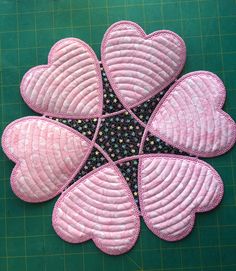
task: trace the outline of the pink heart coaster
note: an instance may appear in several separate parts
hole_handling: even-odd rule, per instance
[[[193,227],[195,218],[195,213],[200,212],[204,212],[214,209],[220,202],[223,195],[223,184],[221,178],[211,166],[204,162],[194,158],[190,158],[182,156],[174,155],[155,154],[148,157],[140,158],[139,171],[139,193],[141,212],[146,224],[150,230],[160,238],[170,241],[180,240],[189,234]]]
[[[203,157],[213,157],[225,153],[234,145],[236,136],[236,127],[234,122],[230,116],[221,109],[225,99],[225,89],[221,80],[213,73],[202,71],[188,73],[180,79],[171,87],[157,107],[149,121],[148,128],[152,133],[168,143],[188,153]]]
[[[106,164],[105,166],[99,168],[82,178],[63,193],[57,201],[53,211],[53,226],[58,235],[64,240],[73,243],[80,243],[92,239],[96,245],[105,253],[113,255],[118,255],[126,252],[132,248],[136,241],[139,234],[140,223],[138,210],[126,181],[117,168],[113,165]]]
[[[206,163],[194,158],[177,155],[181,150],[191,154],[208,157],[219,155],[230,149],[235,142],[236,134],[235,122],[222,110],[225,94],[224,86],[217,76],[209,72],[196,72],[188,74],[175,82],[163,98],[164,90],[176,78],[184,66],[186,50],[184,42],[177,34],[165,30],[146,35],[140,27],[132,22],[123,21],[110,26],[104,37],[102,47],[102,56],[103,68],[90,47],[78,39],[70,38],[57,42],[50,51],[47,65],[35,67],[26,73],[21,84],[21,94],[30,107],[45,116],[20,119],[7,126],[3,134],[3,148],[8,157],[16,163],[11,176],[11,185],[14,192],[19,198],[29,202],[40,202],[48,200],[61,193],[54,207],[52,221],[55,231],[63,240],[73,243],[80,243],[91,239],[103,252],[112,255],[119,255],[131,250],[140,234],[140,214],[151,231],[161,238],[170,241],[176,241],[188,235],[193,227],[196,213],[212,210],[219,204],[223,195],[223,183],[216,171]],[[158,107],[152,112],[157,101]],[[106,100],[103,106],[103,94]]]
[[[170,31],[165,30],[154,32],[150,35],[146,35],[142,28],[133,22],[122,21],[112,25],[105,34],[102,43],[101,54],[102,62],[109,80],[113,89],[124,105],[130,108],[143,102],[162,90],[172,82],[181,71],[185,62],[186,54],[185,42],[176,34]]]
[[[11,176],[11,184],[13,192],[21,199],[28,202],[40,202],[48,200],[60,193],[71,181],[88,154],[89,150],[90,141],[74,130],[57,122],[41,117],[26,117],[12,122],[4,131],[2,138],[2,144],[4,151],[10,159],[16,163]]]
[[[75,38],[67,38],[61,40],[54,45],[51,50],[48,57],[48,64],[34,67],[27,72],[24,76],[21,83],[21,94],[26,103],[36,112],[49,116],[69,118],[91,118],[98,117],[102,114],[103,98],[103,92],[102,81],[99,62],[94,52],[87,44],[80,40]]]

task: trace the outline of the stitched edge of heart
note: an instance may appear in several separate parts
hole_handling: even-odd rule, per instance
[[[160,238],[165,240],[168,241],[178,241],[186,237],[193,229],[195,222],[196,214],[199,213],[211,211],[219,205],[223,197],[224,193],[224,185],[222,180],[220,176],[217,172],[212,166],[205,162],[196,158],[179,155],[167,154],[150,154],[152,155],[148,155],[140,156],[138,168],[138,177],[139,197],[139,201],[140,205],[141,213],[148,228],[156,235]],[[150,157],[167,157],[174,160],[178,160],[179,159],[184,160],[188,160],[193,162],[196,164],[200,164],[206,166],[212,173],[216,179],[220,187],[220,192],[213,203],[207,207],[203,208],[199,208],[199,207],[192,209],[191,213],[190,214],[190,223],[187,229],[180,235],[176,237],[171,236],[162,233],[151,225],[145,211],[144,210],[144,205],[142,199],[142,188],[141,171],[143,170],[142,166],[142,159],[148,158],[152,158]]]
[[[133,242],[130,242],[130,244],[126,250],[122,251],[119,253],[112,253],[97,240],[100,240],[95,237],[95,239],[92,235],[88,235],[89,240],[87,241],[92,240],[97,247],[104,252],[111,255],[119,255],[128,252],[135,244],[138,238],[140,230],[140,217],[139,219],[140,214],[137,205],[134,201],[134,199],[130,189],[129,188],[123,176],[120,172],[116,165],[112,162],[104,165],[90,172],[78,180],[62,193],[56,202],[53,209],[52,216],[52,225],[54,229],[57,234],[61,239],[70,243],[82,243],[86,241],[81,240],[81,242],[73,242],[72,240],[68,240],[64,235],[60,230],[57,225],[58,214],[57,209],[60,203],[64,201],[64,198],[66,198],[70,191],[81,182],[105,167],[107,167],[111,166],[116,172],[122,181],[122,183],[123,189],[127,191],[127,194],[129,198],[132,203],[134,214],[136,214],[136,218],[134,222],[135,224],[135,233],[133,237]]]
[[[83,119],[94,118],[98,118],[102,115],[103,107],[103,85],[100,67],[99,60],[98,60],[96,55],[90,46],[83,41],[77,38],[69,37],[71,38],[68,38],[62,39],[55,43],[51,48],[48,55],[48,64],[35,66],[27,71],[24,75],[20,84],[20,92],[22,97],[25,102],[30,108],[36,112],[46,116],[56,117],[69,118],[76,119],[78,118]],[[33,73],[36,71],[34,70],[46,69],[50,67],[53,63],[53,58],[54,52],[58,46],[59,45],[66,41],[74,41],[79,43],[90,53],[93,58],[95,62],[99,85],[100,86],[98,90],[99,92],[99,102],[98,106],[99,108],[99,112],[93,115],[87,116],[78,116],[61,113],[50,112],[50,111],[45,112],[39,107],[35,105],[30,101],[25,93],[24,87],[25,81],[29,73]]]
[[[11,160],[16,164],[13,169],[10,177],[10,181],[11,187],[16,196],[24,201],[32,203],[38,203],[46,201],[51,199],[62,192],[70,183],[76,175],[86,161],[93,147],[93,145],[91,141],[87,138],[72,128],[69,127],[63,124],[44,117],[41,117],[33,116],[31,117],[24,117],[16,120],[12,122],[5,128],[3,133],[2,136],[2,147],[4,152],[8,157]],[[88,143],[88,148],[87,152],[82,161],[78,166],[78,167],[72,175],[68,180],[63,186],[63,187],[49,197],[42,198],[40,201],[35,202],[31,200],[30,200],[26,197],[18,194],[17,189],[15,186],[15,176],[21,161],[10,152],[9,149],[10,146],[6,143],[6,136],[7,130],[12,128],[16,123],[27,120],[33,120],[31,119],[41,120],[55,124],[64,129],[66,129],[74,134],[78,136]]]
[[[182,70],[185,64],[186,58],[186,48],[184,40],[174,32],[167,30],[161,30],[153,32],[149,34],[146,34],[144,30],[137,24],[131,21],[127,21],[123,20],[125,21],[120,21],[111,25],[106,31],[103,38],[101,45],[101,61],[105,70],[107,76],[112,88],[121,102],[125,109],[130,109],[135,107],[144,102],[163,90],[164,89],[172,82],[176,79]],[[116,86],[116,84],[113,80],[112,76],[110,75],[109,68],[106,63],[104,53],[109,33],[113,30],[114,27],[116,27],[121,24],[130,25],[136,29],[136,30],[143,39],[152,39],[152,37],[158,36],[167,33],[173,35],[180,42],[182,51],[181,60],[182,58],[181,64],[178,71],[167,81],[166,82],[161,89],[156,88],[155,90],[146,97],[131,106],[128,106],[119,92],[119,90]]]
[[[166,93],[157,106],[153,112],[146,126],[147,131],[151,132],[154,135],[158,137],[163,140],[170,145],[186,152],[197,156],[200,157],[213,157],[224,154],[224,153],[228,151],[234,146],[236,139],[236,125],[234,121],[229,114],[225,112],[222,108],[224,104],[226,96],[226,90],[223,83],[219,77],[213,73],[212,73],[208,71],[202,71],[196,71],[188,73],[183,76],[174,83]],[[164,106],[165,101],[171,93],[173,89],[179,85],[182,81],[189,77],[193,76],[197,76],[200,75],[205,75],[212,76],[217,82],[220,85],[219,89],[220,93],[220,97],[218,101],[215,103],[216,107],[216,111],[223,115],[228,121],[232,122],[232,123],[234,127],[234,135],[231,142],[226,146],[222,150],[204,154],[201,152],[197,151],[193,151],[189,148],[182,147],[181,145],[176,143],[172,143],[169,139],[162,135],[157,131],[153,130],[151,126],[151,123],[158,111],[162,106]]]

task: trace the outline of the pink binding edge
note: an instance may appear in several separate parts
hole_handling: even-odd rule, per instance
[[[55,208],[64,195],[66,193],[81,181],[89,176],[99,169],[108,165],[112,165],[131,160],[148,157],[170,157],[175,160],[179,158],[194,161],[198,163],[206,165],[212,172],[222,187],[221,193],[217,199],[210,208],[192,210],[191,219],[192,222],[184,235],[175,239],[168,238],[168,236],[163,236],[160,234],[156,234],[161,238],[171,241],[176,241],[186,236],[193,228],[195,216],[194,212],[203,212],[208,211],[217,206],[221,200],[223,195],[223,184],[217,172],[208,164],[197,159],[179,155],[157,154],[145,154],[143,155],[137,155],[121,159],[110,164],[110,162],[87,174],[79,180],[63,193],[57,202],[54,208]],[[97,123],[96,131],[92,141],[91,141],[78,132],[71,128],[52,120],[41,117],[26,117],[17,120],[9,124],[6,129],[10,128],[14,124],[24,119],[41,119],[61,126],[76,134],[87,142],[90,146],[83,160],[73,176],[70,179],[56,194],[50,197],[50,199],[62,192],[72,180],[86,161],[93,147],[97,143],[94,143],[99,129],[100,123]],[[218,105],[219,109],[218,111],[231,121],[232,121],[228,114],[224,112],[221,108],[223,105],[225,97],[225,89],[220,79],[215,75],[209,72],[200,71],[190,73],[184,76],[180,79],[170,88],[157,106],[149,120],[146,128],[144,134],[146,130],[152,132],[150,128],[150,123],[154,116],[174,87],[186,77],[194,74],[203,73],[209,74],[216,78],[216,79],[221,85],[222,99],[220,100]],[[2,145],[4,151],[10,159],[16,163],[16,165],[12,172],[11,179],[11,185],[14,192],[14,173],[17,169],[19,161],[9,152],[4,137],[5,130],[2,137]],[[60,116],[66,118],[68,118],[68,115],[60,114],[55,115],[48,112],[41,112],[36,107],[34,108],[24,95],[23,91],[21,86],[21,93],[23,98],[31,108],[40,113],[44,113],[49,116]],[[135,23],[123,21],[112,25],[107,31],[105,35],[107,35],[109,30],[116,25],[122,23],[128,23],[133,25],[140,30],[141,35],[147,38],[154,36],[156,32],[146,35],[142,29]],[[41,65],[33,68],[26,73],[26,74],[34,69],[46,68],[50,65],[51,60],[50,56],[53,52],[54,46],[63,41],[63,39],[54,45],[50,51],[48,61],[48,65]],[[141,163],[138,164],[138,181],[140,194],[142,194],[141,187],[140,171]],[[233,144],[229,145],[223,151],[214,153],[215,155],[219,155],[229,150]],[[67,38],[77,40],[85,45],[92,54],[95,55],[89,46],[79,39],[71,38]],[[136,116],[130,109],[126,107],[121,97],[116,93],[116,94],[128,112],[132,112]],[[164,138],[165,141],[175,147],[182,149],[176,144],[174,145],[166,140],[165,138],[158,135],[160,138]],[[150,96],[137,103],[139,104],[147,100],[155,94],[151,93]],[[117,168],[114,167],[124,183],[123,177]],[[69,118],[79,118],[83,119],[86,117],[70,116]],[[162,90],[176,78],[174,76]],[[129,197],[133,197],[129,188],[128,190]],[[140,206],[143,205],[141,197],[140,199]],[[133,204],[137,212],[138,213],[136,204]],[[171,32],[163,30],[157,32]],[[214,156],[211,154],[204,157],[209,157]],[[100,114],[92,117],[101,117]],[[102,99],[100,96],[100,104],[102,104]],[[154,233],[156,231],[148,226]],[[104,47],[105,39],[102,43]],[[104,251],[101,246],[97,246]],[[191,153],[188,149],[184,150]],[[142,214],[145,219],[145,213]],[[138,106],[136,104],[131,107]],[[98,72],[100,74],[100,67]],[[21,84],[23,84],[24,77]],[[102,117],[106,117],[104,114]],[[127,186],[125,182],[125,187]],[[111,114],[117,113],[115,112]],[[45,199],[44,201],[49,199]],[[178,35],[178,36],[182,40]]]
[[[90,154],[92,149],[94,146],[97,134],[99,130],[100,124],[100,120],[98,120],[97,126],[92,141],[89,140],[89,139],[72,128],[65,125],[56,121],[52,120],[42,116],[42,117],[33,116],[31,117],[24,117],[16,120],[10,123],[5,129],[2,135],[2,146],[3,150],[9,158],[11,160],[16,164],[12,171],[10,179],[10,183],[13,191],[16,195],[18,197],[23,200],[27,202],[34,203],[38,203],[46,201],[51,199],[62,192],[71,182],[78,173],[79,171],[83,166]],[[62,129],[66,129],[85,141],[88,145],[88,149],[84,157],[79,165],[75,171],[68,180],[62,187],[61,189],[60,189],[49,197],[45,197],[41,199],[42,200],[36,202],[26,196],[19,195],[17,192],[17,189],[15,189],[15,175],[18,169],[19,165],[21,161],[11,153],[5,139],[6,131],[16,124],[17,123],[26,120],[42,120],[51,123],[56,124],[54,125],[64,128]]]
[[[89,118],[97,118],[101,117],[103,108],[103,86],[100,67],[99,62],[96,55],[89,45],[87,44],[83,41],[77,38],[69,37],[71,38],[68,38],[62,39],[55,43],[51,48],[48,55],[48,64],[44,65],[39,65],[32,68],[25,73],[22,80],[20,85],[20,89],[21,95],[23,99],[29,106],[32,109],[36,112],[40,113],[40,114],[52,117],[70,118],[73,119],[88,119],[88,117],[71,115],[63,113],[45,112],[43,111],[37,106],[32,103],[25,94],[23,86],[25,81],[28,74],[37,70],[45,69],[51,66],[53,62],[53,56],[57,46],[61,43],[67,41],[74,41],[79,43],[90,53],[94,60],[94,64],[96,65],[96,69],[99,81],[99,113],[95,114],[89,116]]]
[[[177,241],[182,239],[188,235],[192,231],[195,221],[196,213],[205,212],[209,211],[213,209],[221,202],[224,192],[224,187],[223,182],[220,176],[217,172],[212,166],[196,157],[190,157],[182,155],[164,154],[140,154],[132,156],[123,158],[114,162],[116,164],[121,164],[128,161],[134,160],[138,160],[138,181],[139,201],[141,210],[140,215],[144,217],[145,223],[147,220],[147,227],[156,235],[162,239],[169,241]],[[218,182],[220,188],[220,192],[212,204],[206,208],[194,208],[191,212],[190,216],[191,222],[188,227],[180,236],[174,237],[160,233],[160,232],[151,226],[148,218],[145,211],[144,211],[142,195],[143,192],[142,187],[141,173],[143,169],[143,164],[142,166],[143,159],[148,158],[156,158],[158,157],[169,158],[175,160],[188,160],[198,164],[206,166],[212,173]]]
[[[226,90],[223,84],[223,83],[218,76],[213,73],[206,71],[194,71],[196,72],[191,72],[186,74],[179,79],[172,85],[158,104],[152,113],[151,117],[149,118],[148,123],[145,128],[154,135],[158,137],[170,145],[191,154],[195,155],[199,157],[212,157],[220,155],[230,150],[235,143],[236,137],[236,126],[233,120],[226,112],[222,110],[223,105],[224,105],[226,94]],[[223,115],[229,121],[233,123],[235,128],[234,131],[234,136],[232,142],[229,143],[226,147],[219,151],[215,151],[210,153],[204,153],[196,151],[191,150],[191,148],[186,148],[181,146],[181,145],[172,143],[169,139],[162,135],[157,131],[153,130],[151,127],[151,123],[153,120],[159,109],[162,107],[169,95],[171,95],[172,90],[180,83],[187,78],[193,76],[198,76],[201,75],[205,75],[213,77],[217,82],[220,85],[219,90],[221,95],[218,101],[215,102],[216,106],[216,111]]]
[[[140,155],[139,157],[138,172],[138,184],[139,196],[139,200],[141,211],[141,215],[142,215],[147,226],[153,233],[162,239],[166,240],[167,241],[177,241],[182,239],[188,235],[192,230],[195,222],[195,216],[196,213],[205,212],[209,211],[213,209],[221,202],[224,192],[224,186],[221,178],[214,168],[207,163],[203,161],[196,158],[179,155],[165,154],[149,154],[147,155]],[[161,233],[160,231],[154,228],[151,224],[145,211],[144,210],[144,205],[142,197],[143,192],[142,187],[141,172],[143,169],[143,159],[148,158],[155,158],[157,157],[162,157],[166,158],[167,157],[173,160],[188,160],[193,162],[196,164],[204,165],[204,166],[208,167],[216,179],[220,187],[220,192],[217,196],[212,204],[207,207],[203,208],[195,207],[197,208],[192,209],[191,213],[190,214],[190,223],[184,232],[179,235],[175,237],[174,237],[170,235]]]
[[[112,88],[124,107],[128,112],[133,111],[129,110],[129,109],[133,108],[149,99],[166,88],[169,84],[175,80],[182,70],[184,66],[186,59],[186,47],[184,42],[182,38],[175,33],[171,31],[167,30],[161,30],[153,32],[147,35],[141,27],[137,24],[131,21],[127,21],[123,20],[113,24],[107,29],[105,33],[102,41],[101,50],[101,61],[107,76]],[[105,60],[104,52],[106,45],[109,33],[115,27],[122,24],[127,25],[131,25],[136,28],[136,30],[140,36],[144,38],[145,39],[151,39],[156,36],[159,36],[166,33],[170,34],[176,38],[177,39],[178,39],[181,45],[182,52],[181,57],[182,61],[178,71],[167,81],[166,82],[161,89],[156,88],[155,90],[146,97],[131,106],[126,105],[126,103],[122,97],[119,93],[119,91],[116,86],[111,75],[110,74],[109,68],[106,63]]]
[[[205,212],[210,210],[216,207],[220,202],[223,196],[223,183],[220,177],[216,171],[207,163],[196,158],[188,157],[180,155],[160,154],[141,154],[128,157],[115,161],[110,160],[109,162],[102,166],[90,172],[77,181],[64,191],[64,190],[73,179],[81,168],[87,159],[92,149],[95,145],[96,137],[99,129],[100,123],[100,119],[97,125],[96,130],[92,142],[87,138],[75,130],[65,125],[44,117],[24,117],[13,122],[9,124],[6,128],[3,133],[2,140],[2,146],[4,151],[11,160],[16,163],[11,175],[11,183],[12,189],[17,196],[25,201],[35,203],[30,200],[26,197],[19,196],[14,188],[15,188],[14,181],[15,172],[17,171],[20,161],[9,152],[7,145],[5,141],[5,134],[7,130],[12,126],[18,122],[31,119],[41,120],[49,122],[65,128],[81,138],[86,141],[89,145],[88,150],[84,158],[76,170],[62,188],[55,193],[51,197],[41,199],[39,202],[45,201],[50,199],[61,193],[62,193],[59,199],[55,205],[54,210],[59,203],[70,190],[79,183],[97,171],[103,168],[108,166],[112,166],[120,177],[121,177],[124,189],[128,192],[129,199],[131,201],[136,214],[142,216],[147,223],[148,228],[161,238],[168,241],[176,241],[181,239],[191,232],[194,225],[195,217],[195,212]],[[210,207],[206,208],[197,208],[192,210],[191,215],[191,222],[189,226],[183,234],[175,238],[170,236],[161,234],[155,229],[149,225],[149,221],[143,209],[141,180],[142,160],[145,158],[149,158],[151,157],[169,157],[174,160],[179,159],[184,159],[192,161],[195,163],[202,164],[206,166],[210,169],[212,173],[218,181],[221,187],[221,192],[214,202]],[[120,172],[116,165],[124,162],[130,161],[138,158],[138,176],[139,198],[141,213],[139,211],[136,204],[133,199],[133,196],[125,181],[123,176]],[[99,244],[97,246],[103,251],[109,254],[109,252]],[[55,218],[53,218],[53,226],[56,232],[58,233],[54,226],[56,222]],[[138,225],[136,230],[139,231],[140,223],[138,219]],[[120,253],[126,252],[133,247],[131,245],[128,250]],[[101,149],[103,152],[107,153]],[[136,238],[138,238],[138,233]]]
[[[66,190],[62,194],[56,203],[53,210],[52,221],[52,225],[59,237],[66,241],[73,243],[78,243],[86,241],[90,239],[94,241],[96,246],[104,252],[112,255],[116,255],[124,253],[130,250],[134,245],[138,237],[140,229],[140,220],[136,219],[135,224],[136,222],[136,233],[133,239],[134,240],[127,249],[123,250],[116,254],[112,253],[108,250],[99,242],[97,238],[91,235],[87,238],[76,242],[72,240],[68,240],[60,231],[56,226],[57,220],[57,216],[56,212],[57,208],[62,201],[68,196],[70,191],[77,185],[85,179],[92,175],[101,169],[108,166],[112,166],[122,180],[123,187],[127,192],[134,211],[137,216],[142,215],[146,223],[148,228],[156,235],[162,239],[169,241],[177,241],[185,237],[192,231],[195,221],[196,213],[205,212],[209,211],[213,209],[221,202],[224,192],[224,188],[223,183],[219,175],[214,168],[207,163],[196,158],[188,157],[180,155],[164,154],[144,154],[142,155],[137,155],[123,158],[114,162],[110,162],[90,172],[84,176]],[[145,211],[144,210],[142,196],[142,182],[141,178],[142,164],[144,158],[154,158],[159,157],[170,158],[174,160],[179,160],[179,159],[192,161],[196,164],[204,165],[209,168],[209,169],[216,179],[220,187],[220,192],[212,204],[204,208],[199,208],[199,207],[192,209],[190,216],[190,223],[188,227],[184,232],[179,235],[175,237],[169,235],[163,234],[151,226],[151,225]],[[141,210],[141,214],[140,214],[136,204],[133,199],[133,196],[125,181],[123,176],[115,165],[118,164],[129,161],[133,160],[138,158],[138,176],[139,198],[140,206]]]
[[[75,243],[79,243],[84,242],[90,239],[94,241],[95,245],[104,252],[111,255],[117,255],[122,254],[129,251],[135,244],[139,235],[140,230],[140,226],[139,211],[137,206],[133,199],[133,197],[131,191],[128,186],[123,176],[118,169],[114,164],[115,163],[108,163],[90,172],[84,176],[76,182],[70,186],[67,190],[63,192],[55,204],[53,209],[52,218],[52,225],[55,231],[61,239],[62,239],[68,242]],[[70,191],[75,187],[95,173],[106,167],[112,167],[120,178],[122,182],[122,186],[123,188],[127,193],[129,199],[132,205],[133,211],[133,212],[136,217],[134,220],[135,226],[135,233],[132,240],[129,245],[126,249],[122,250],[118,253],[113,253],[99,242],[99,239],[95,237],[92,235],[88,235],[88,238],[77,241],[72,240],[68,240],[63,233],[61,233],[56,224],[57,224],[57,210],[60,203],[64,201],[69,195]]]

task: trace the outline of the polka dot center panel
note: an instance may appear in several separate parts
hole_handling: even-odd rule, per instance
[[[70,119],[54,118],[48,117],[51,119],[55,120],[72,128],[79,132],[85,136],[89,139],[92,140],[97,126],[98,119],[94,119],[90,120],[91,119],[80,120]]]
[[[176,148],[175,148],[163,141],[159,138],[155,136],[154,137],[151,133],[147,133],[144,144],[143,149],[143,153],[147,154],[152,153],[161,153],[183,155],[190,155],[186,153]]]
[[[119,160],[119,159],[138,154],[139,150],[140,143],[144,129],[128,112],[126,112],[121,114],[103,119],[97,136],[96,143],[108,153],[112,160]]]
[[[127,182],[129,187],[131,190],[135,201],[139,208],[138,190],[138,161],[136,158],[135,160],[131,160],[117,165],[121,172]]]
[[[103,115],[95,141],[107,154],[114,162],[121,159],[139,154],[140,143],[145,129],[126,111],[121,113],[118,112],[124,109],[111,87],[104,70],[101,64],[101,69],[103,84]],[[132,192],[135,201],[139,208],[138,191],[138,183],[137,179],[138,169],[138,159],[134,159],[126,162],[117,163],[117,165],[128,184]],[[98,119],[69,119],[55,118],[49,117],[76,130],[92,141],[98,124]],[[160,139],[147,132],[143,147],[142,153],[168,153],[185,155],[189,155],[169,145]],[[71,183],[75,182],[93,170],[107,163],[108,162],[101,152],[94,147],[86,161]],[[153,111],[161,100],[167,90],[167,87],[166,89],[140,105],[132,109],[132,111],[143,123],[147,123]],[[110,116],[108,114],[116,112],[118,113]]]
[[[167,87],[166,89],[155,95],[155,96],[141,104],[136,107],[132,109],[132,111],[142,122],[147,123],[152,113],[161,99],[165,94],[168,89]]]
[[[82,177],[84,176],[93,170],[107,163],[108,162],[104,156],[95,148],[93,148],[88,158],[85,163],[80,170],[76,176],[73,181],[74,182],[78,180]]]
[[[109,82],[102,64],[100,64],[101,71],[103,84],[103,113],[104,115],[110,113],[116,112],[121,110],[125,108],[123,106],[120,102],[112,88]]]

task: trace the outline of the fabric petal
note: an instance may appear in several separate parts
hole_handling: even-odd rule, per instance
[[[116,166],[112,165],[106,164],[80,179],[61,195],[54,208],[53,215],[53,226],[58,235],[64,240],[73,243],[80,243],[92,239],[97,247],[107,254],[118,255],[126,252],[132,248],[136,241],[139,234],[140,223],[138,210],[128,186],[124,178],[120,173]]]
[[[2,144],[4,151],[10,159],[16,163],[11,176],[11,185],[14,193],[23,200],[29,202],[40,202],[48,200],[60,193],[71,181],[90,151],[90,141],[79,133],[64,125],[52,120],[42,117],[26,117],[15,121],[9,125],[4,131],[2,138]]]
[[[48,64],[34,67],[25,74],[22,80],[20,88],[22,96],[26,103],[35,111],[48,116],[70,118],[91,118],[98,117],[102,114],[103,98],[103,92],[102,81],[99,62],[94,52],[87,44],[80,40],[75,38],[68,38],[58,41],[52,48],[48,57]]]
[[[102,42],[101,55],[102,63],[112,87],[118,97],[126,107],[133,107],[143,102],[162,90],[175,80],[178,75],[181,71],[185,62],[186,54],[185,42],[175,33],[167,30],[159,31],[146,35],[142,28],[133,22],[126,21],[122,21],[112,25],[105,34]]]
[[[194,225],[195,213],[209,211],[216,207],[221,201],[223,194],[223,184],[221,179],[217,172],[208,164],[195,158],[173,155],[156,154],[154,155],[140,158],[139,173],[139,195],[141,212],[145,222],[149,229],[157,236],[165,240],[172,241],[180,240],[189,234]]]
[[[222,109],[225,98],[225,89],[223,83],[215,74],[204,71],[199,71],[187,74],[178,80],[169,90],[158,105],[148,123],[148,129],[155,135],[173,146],[178,148],[191,154],[203,157],[211,157],[223,154],[231,148],[235,144],[236,134],[236,125],[232,118],[226,113]]]

